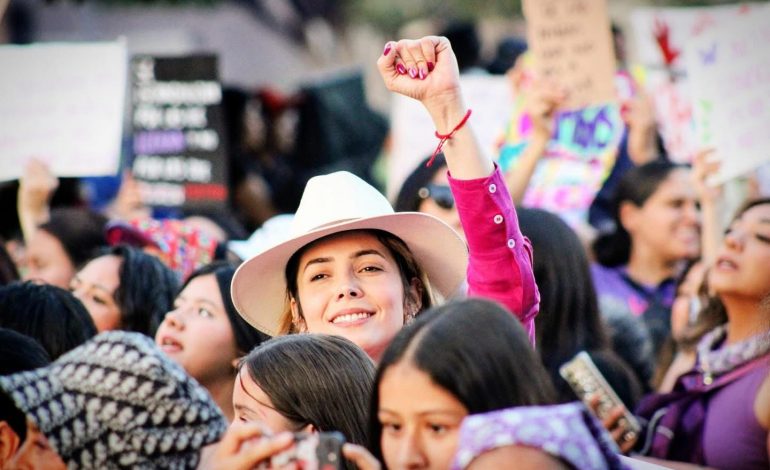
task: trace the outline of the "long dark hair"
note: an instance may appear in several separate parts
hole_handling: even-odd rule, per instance
[[[78,269],[95,255],[99,250],[107,245],[105,230],[107,219],[101,214],[82,208],[67,207],[52,210],[49,220],[38,227],[54,236],[62,245],[74,268]]]
[[[568,384],[560,375],[558,368],[581,351],[587,351],[625,403],[631,408],[640,397],[641,388],[632,371],[612,350],[606,326],[602,321],[588,259],[584,248],[575,232],[559,217],[545,210],[519,208],[517,212],[522,231],[532,242],[535,278],[540,292],[540,310],[536,318],[537,348],[544,364],[556,388],[560,401],[571,401],[577,398]]]
[[[471,414],[518,406],[550,404],[556,400],[553,386],[523,327],[513,315],[500,305],[492,301],[477,298],[450,302],[423,313],[416,321],[399,332],[386,350],[379,365],[372,393],[369,415],[369,449],[382,461],[381,437],[382,431],[378,418],[379,386],[386,371],[392,366],[402,361],[408,361],[429,376],[433,382],[457,398]]]
[[[11,329],[37,340],[47,352],[51,360],[55,360],[60,356],[85,342],[98,333],[90,315],[83,304],[70,292],[55,286],[28,282],[16,282],[0,288],[0,327]]]
[[[413,170],[404,181],[401,186],[394,205],[394,210],[398,212],[418,212],[420,204],[423,200],[419,195],[419,190],[429,184],[435,175],[441,171],[446,171],[446,161],[443,153],[438,153],[431,167],[426,165],[431,157],[424,158]]]
[[[522,233],[532,241],[535,279],[540,293],[540,309],[536,320],[537,346],[545,363],[567,360],[583,349],[593,350],[609,347],[609,341],[600,317],[596,292],[590,271],[588,258],[579,239],[572,229],[559,217],[545,210],[519,208],[517,212]]]
[[[657,160],[629,170],[623,175],[615,190],[611,207],[614,224],[614,231],[602,234],[595,240],[592,247],[597,261],[604,266],[613,267],[627,264],[630,257],[632,241],[629,234],[623,226],[620,219],[620,210],[623,203],[629,202],[638,207],[643,206],[648,199],[656,192],[660,185],[674,170],[687,167],[664,160]]]
[[[112,255],[121,258],[119,274],[120,283],[114,294],[115,301],[120,309],[120,330],[138,332],[153,337],[166,312],[172,309],[174,300],[179,284],[176,274],[161,261],[157,258],[138,249],[124,245],[119,245],[104,252],[104,255]]]
[[[274,408],[286,418],[295,424],[298,430],[311,423],[318,431],[338,431],[344,434],[348,442],[365,445],[367,441],[366,422],[369,395],[374,378],[375,368],[370,358],[351,341],[337,336],[313,334],[278,336],[264,343],[244,358],[241,364],[248,372],[250,377],[270,399]]]

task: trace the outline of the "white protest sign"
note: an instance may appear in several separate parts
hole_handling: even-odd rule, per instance
[[[636,58],[646,71],[643,85],[654,101],[659,129],[669,155],[674,161],[687,162],[701,146],[694,131],[693,122],[693,109],[689,94],[689,86],[685,66],[688,61],[686,44],[689,40],[728,23],[734,19],[753,14],[755,8],[759,8],[760,4],[737,4],[705,7],[668,8],[648,7],[635,9],[630,18],[633,29]]]
[[[421,161],[432,154],[439,141],[435,136],[435,128],[427,112],[419,102],[410,98],[396,95],[392,105],[391,124],[392,146],[387,165],[387,194],[390,199],[394,200],[404,180]],[[506,124],[509,119],[513,104],[512,89],[509,81],[504,75],[463,75],[460,80],[465,102],[472,110],[472,115],[469,120],[483,150],[496,157],[499,149]]]
[[[760,166],[770,160],[770,54],[760,45],[770,43],[770,8],[758,9],[751,15],[742,16],[719,28],[710,30],[688,42],[687,66],[697,134],[702,145],[716,147],[716,156],[721,162],[720,169],[712,182],[721,183],[741,175]]]
[[[55,175],[66,176],[115,175],[119,168],[124,101],[127,71],[126,47],[124,42],[61,44],[35,44],[27,46],[0,46],[0,177],[0,181],[20,178],[27,159],[34,158],[46,162]]]

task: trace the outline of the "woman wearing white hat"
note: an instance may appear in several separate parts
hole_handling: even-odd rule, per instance
[[[532,270],[531,246],[519,230],[515,211],[500,171],[480,149],[468,122],[471,112],[462,99],[456,59],[447,38],[429,37],[387,43],[377,65],[388,89],[420,101],[432,118],[450,171],[449,180],[467,237],[468,247],[454,230],[436,218],[422,213],[395,213],[386,199],[377,190],[350,173],[340,172],[313,178],[307,184],[288,239],[242,263],[232,282],[232,298],[240,314],[258,329],[271,335],[306,332],[342,335],[360,346],[376,361],[400,328],[436,301],[453,295],[467,278],[468,294],[497,300],[518,316],[532,339],[539,298]]]

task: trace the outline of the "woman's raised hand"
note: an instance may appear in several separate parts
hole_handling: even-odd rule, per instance
[[[378,68],[386,86],[390,91],[404,95],[420,101],[427,107],[451,105],[460,97],[459,73],[456,59],[449,42],[445,37],[427,36],[416,40],[391,41],[386,44],[384,50],[377,63]]]
[[[42,161],[33,158],[26,164],[22,178],[20,177],[17,204],[17,209],[25,241],[29,239],[39,225],[48,221],[50,214],[49,204],[51,197],[59,184],[59,180],[51,171],[48,165]]]
[[[491,159],[482,152],[469,125],[465,125],[471,115],[462,98],[457,62],[449,42],[445,37],[429,36],[416,40],[389,41],[376,63],[386,86],[391,91],[420,101],[431,117],[437,133],[444,137],[441,141],[448,166],[454,178],[467,179],[486,177],[493,173],[494,167]]]

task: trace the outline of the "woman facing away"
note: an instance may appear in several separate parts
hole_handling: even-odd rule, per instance
[[[434,217],[419,213],[396,213],[380,192],[345,171],[310,179],[293,223],[291,238],[241,264],[233,280],[232,293],[235,306],[248,321],[263,332],[272,335],[305,332],[340,335],[353,341],[376,361],[400,328],[435,303],[454,294],[467,275],[468,294],[498,300],[519,318],[532,341],[539,298],[532,271],[531,246],[519,230],[516,213],[501,174],[490,159],[481,152],[471,127],[472,118],[460,92],[457,62],[446,38],[426,37],[419,40],[405,40],[387,43],[377,65],[388,89],[420,101],[430,115],[441,138],[449,172],[448,178],[467,238],[468,248],[454,230]]]
[[[534,271],[541,295],[541,311],[536,320],[537,332],[537,350],[556,388],[559,402],[575,401],[577,395],[559,373],[559,368],[581,351],[586,351],[623,402],[632,410],[641,396],[642,388],[633,371],[612,349],[606,325],[602,322],[587,256],[578,236],[559,216],[541,209],[520,208],[518,212],[522,230],[532,242],[534,253]]]

